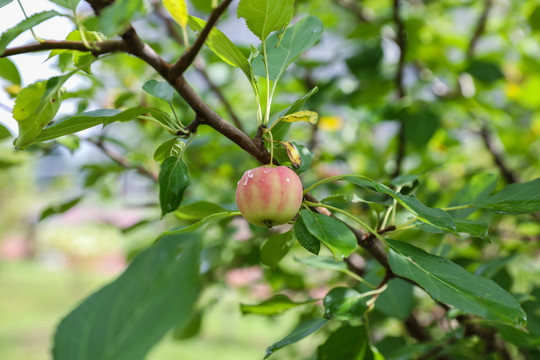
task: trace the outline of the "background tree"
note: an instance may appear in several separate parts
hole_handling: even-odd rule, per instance
[[[461,358],[532,359],[540,355],[538,251],[540,192],[538,159],[540,120],[537,103],[540,8],[535,1],[408,1],[286,0],[196,1],[188,6],[181,0],[157,2],[56,0],[62,11],[51,10],[32,15],[0,36],[1,75],[9,85],[5,89],[16,97],[12,113],[19,127],[13,148],[44,157],[63,146],[76,153],[81,143],[92,144],[111,160],[84,164],[86,193],[108,193],[105,179],[136,171],[153,189],[151,212],[145,219],[123,230],[128,238],[147,225],[160,233],[130,251],[131,262],[122,275],[81,302],[57,326],[52,352],[55,359],[141,359],[170,329],[180,339],[198,334],[205,311],[228,290],[219,286],[232,268],[260,267],[268,294],[255,301],[240,301],[242,313],[273,317],[295,308],[298,319],[288,335],[267,347],[266,357],[317,332],[309,349],[286,348],[284,358],[355,359]],[[288,226],[259,228],[236,220],[235,188],[245,170],[271,164],[288,166],[300,175],[305,189],[300,214]],[[63,74],[22,87],[18,68],[9,58],[19,54],[46,50]],[[71,19],[75,29],[62,40],[43,39],[32,29],[40,23],[61,16]],[[77,207],[83,196],[44,209],[40,219]],[[29,29],[37,41],[9,48],[10,41]],[[65,103],[75,104],[76,112],[67,116],[55,116]],[[90,137],[78,132],[103,124],[104,130]],[[251,35],[230,40],[237,30],[225,31],[225,25]],[[81,78],[80,88],[67,87],[69,78]],[[5,143],[7,168],[15,163]],[[1,126],[0,136],[11,140],[11,131]]]

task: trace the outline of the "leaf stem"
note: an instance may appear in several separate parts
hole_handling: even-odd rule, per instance
[[[476,207],[474,205],[470,204],[465,204],[467,205],[462,205],[450,207],[442,208],[442,210],[447,211],[459,210],[464,209]]]
[[[268,67],[267,59],[266,42],[265,40],[262,40],[263,60],[265,66],[266,78],[267,91],[266,96],[266,107],[264,119],[263,122],[264,127],[268,124],[269,120],[271,102],[271,98],[270,81]]]
[[[362,220],[346,211],[336,207],[330,205],[318,203],[308,202],[310,201],[304,201],[305,204],[312,207],[323,207],[340,213],[350,218],[358,223],[365,229],[376,237],[384,243],[386,243],[384,238],[376,231],[373,229],[366,223]]]

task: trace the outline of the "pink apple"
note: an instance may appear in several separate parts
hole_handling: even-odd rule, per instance
[[[302,184],[298,176],[290,169],[284,166],[275,167],[267,166],[262,166],[246,171],[238,183],[236,194],[236,201],[240,212],[247,221],[255,225],[269,227],[286,223],[293,219],[299,211],[302,202],[303,194]]]

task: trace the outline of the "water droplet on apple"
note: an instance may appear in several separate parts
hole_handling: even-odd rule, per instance
[[[286,178],[286,181],[289,182],[290,182],[290,178]]]

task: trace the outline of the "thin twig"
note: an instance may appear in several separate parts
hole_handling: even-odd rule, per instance
[[[230,4],[232,0],[224,0],[220,5],[213,10],[205,26],[198,36],[193,46],[181,56],[181,57],[174,65],[170,70],[172,77],[181,75],[192,63],[204,44],[211,30],[215,25],[217,21],[222,14]]]
[[[476,27],[467,49],[466,56],[468,60],[471,60],[474,56],[477,44],[480,38],[483,34],[485,29],[488,18],[489,13],[492,7],[492,0],[486,0],[484,8],[482,13],[478,20]]]
[[[0,56],[0,58],[10,56],[32,52],[44,51],[48,50],[59,49],[83,51],[91,52],[94,56],[98,56],[102,54],[121,51],[126,51],[126,47],[124,42],[120,40],[109,40],[92,43],[96,46],[92,49],[87,48],[83,42],[75,41],[61,41],[49,40],[43,42],[30,44],[6,49]]]
[[[400,50],[400,51],[395,78],[395,82],[397,93],[397,99],[403,99],[406,95],[406,94],[403,82],[403,76],[407,45],[404,23],[400,16],[400,0],[393,0],[393,18],[396,28],[396,42]],[[403,160],[405,156],[405,149],[406,143],[405,128],[403,120],[401,120],[398,136],[398,142],[396,156],[396,167],[391,177],[396,177],[401,173]]]
[[[358,0],[333,0],[334,3],[342,7],[350,12],[355,15],[357,19],[361,22],[369,22],[370,20],[365,14],[361,5]]]
[[[123,167],[123,168],[136,170],[138,173],[156,182],[158,181],[158,175],[150,171],[143,166],[130,164],[128,160],[121,155],[112,151],[104,145],[102,141],[100,140],[86,139],[86,141],[94,145],[99,149],[107,156],[116,163]]]
[[[484,123],[480,131],[480,135],[482,138],[485,146],[491,155],[495,163],[501,172],[502,176],[508,184],[520,182],[518,176],[508,167],[504,158],[502,150],[498,147],[494,143],[492,134],[487,125]]]

